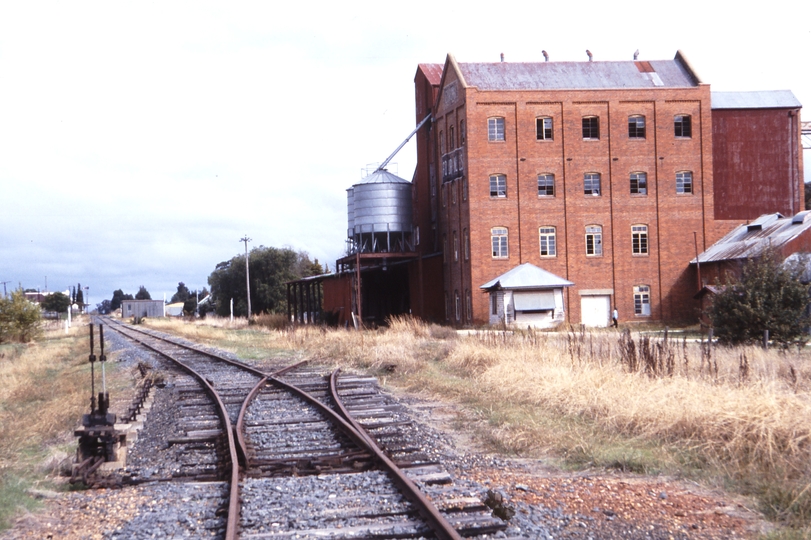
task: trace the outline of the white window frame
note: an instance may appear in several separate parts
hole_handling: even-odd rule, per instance
[[[600,257],[603,255],[602,242],[602,227],[599,225],[586,225],[585,242],[586,257]]]
[[[584,195],[595,196],[601,196],[601,177],[600,173],[584,173]]]
[[[635,255],[649,255],[649,242],[648,229],[647,225],[641,224],[632,225],[632,253]]]
[[[693,187],[693,176],[691,171],[680,171],[676,173],[676,194],[691,194],[694,192]]]
[[[552,226],[543,226],[539,228],[539,242],[540,256],[546,258],[551,258],[556,257],[556,228]]]
[[[633,289],[635,317],[647,317],[651,316],[650,297],[650,285],[636,285]]]
[[[490,117],[488,120],[488,140],[491,142],[505,142],[505,121],[504,117]]]
[[[500,174],[495,174],[489,176],[490,186],[490,197],[495,199],[496,198],[506,198],[507,194],[507,184],[506,175]]]
[[[542,173],[537,176],[538,188],[538,197],[555,197],[555,178],[554,174],[546,173]]]
[[[491,230],[491,248],[492,258],[497,259],[507,259],[509,256],[508,239],[509,235],[508,228],[504,227],[493,227]]]
[[[543,141],[549,141],[553,140],[553,121],[552,117],[544,116],[536,118],[536,140]]]

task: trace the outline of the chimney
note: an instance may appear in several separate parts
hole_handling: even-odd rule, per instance
[[[549,56],[547,52],[548,51],[542,50],[542,54],[545,60],[545,62],[548,62],[549,60]]]
[[[634,53],[633,56],[634,61],[638,60],[639,52],[638,48]]]
[[[590,62],[594,61],[593,60],[593,56],[590,50],[586,50],[586,54],[588,55],[589,61]]]
[[[505,60],[505,56],[503,52],[502,54],[501,52],[500,57],[501,62],[504,62]]]

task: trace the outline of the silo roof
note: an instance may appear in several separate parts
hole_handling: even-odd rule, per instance
[[[595,89],[677,87],[697,87],[696,82],[687,67],[677,59],[672,60],[644,61],[554,62],[522,63],[503,62],[491,63],[458,63],[459,68],[468,86],[476,87],[480,90],[539,90],[562,89]]]
[[[379,169],[364,178],[356,185],[369,184],[382,184],[386,183],[391,184],[399,184],[401,183],[410,184],[412,183],[391,173],[384,169]]]

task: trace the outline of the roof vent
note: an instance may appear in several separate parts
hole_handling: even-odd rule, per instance
[[[549,56],[547,52],[548,51],[542,50],[542,54],[545,60],[545,62],[548,62],[549,60]]]
[[[811,216],[811,210],[808,210],[797,213],[792,219],[792,225],[800,224],[804,224]]]
[[[505,60],[505,56],[503,52],[502,54],[501,52],[500,57],[501,62],[504,62]]]
[[[589,62],[592,62],[593,60],[593,56],[590,50],[586,50],[586,53],[589,59]]]
[[[640,54],[638,49],[634,52],[633,56],[633,60],[636,61],[638,60],[639,54]]]

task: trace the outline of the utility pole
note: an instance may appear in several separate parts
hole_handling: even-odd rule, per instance
[[[8,296],[7,295],[6,286],[7,283],[10,283],[10,281],[3,281],[2,284],[3,284],[4,292],[4,297]]]
[[[250,320],[251,312],[250,288],[249,273],[249,257],[247,243],[253,240],[245,236],[239,240],[245,243],[245,248],[246,262],[245,261],[246,268],[246,279],[247,301],[248,317],[248,321]]]

